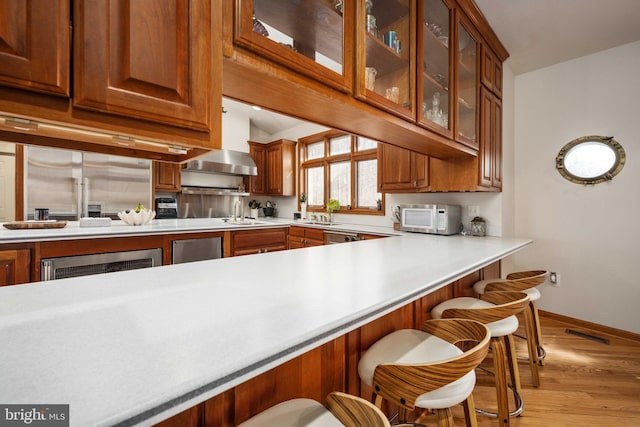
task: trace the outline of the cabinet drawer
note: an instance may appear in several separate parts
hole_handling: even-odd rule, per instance
[[[251,230],[235,232],[233,238],[234,252],[241,250],[247,250],[255,248],[264,248],[281,247],[286,248],[287,239],[287,235],[284,228],[277,229]]]
[[[290,236],[303,237],[305,236],[305,228],[303,227],[291,226],[289,232]]]
[[[321,229],[309,228],[306,231],[305,237],[308,239],[323,241],[324,241],[324,230]]]

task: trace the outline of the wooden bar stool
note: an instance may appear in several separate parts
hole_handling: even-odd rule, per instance
[[[237,427],[354,427],[390,427],[390,423],[380,409],[362,398],[339,392],[332,392],[327,397],[327,408],[315,400],[299,398],[283,402],[268,409],[242,423]]]
[[[497,414],[478,409],[476,411],[485,415],[498,417],[501,425],[509,426],[509,416],[517,416],[522,413],[523,405],[519,375],[512,334],[517,330],[519,325],[516,315],[527,308],[529,297],[523,292],[490,292],[483,295],[482,299],[467,297],[456,298],[442,302],[432,309],[431,314],[433,318],[451,318],[475,320],[484,324],[488,327],[491,333],[490,347],[493,354],[493,360],[498,410]],[[516,409],[509,413],[507,390],[508,386],[507,375],[507,365],[511,378],[511,387],[513,392]]]
[[[438,427],[453,427],[453,419],[450,408],[463,402],[467,425],[477,426],[475,411],[472,394],[475,384],[475,367],[484,360],[488,351],[490,336],[489,328],[478,322],[463,319],[431,320],[425,321],[421,330],[405,329],[393,332],[374,343],[364,354],[358,363],[358,371],[362,381],[373,387],[376,406],[381,407],[383,398],[399,407],[399,423],[406,423],[407,410],[412,410],[417,407],[435,410],[438,418]]]
[[[524,313],[526,336],[515,335],[527,340],[527,344],[533,385],[538,387],[539,383],[539,376],[537,365],[543,365],[546,352],[542,344],[542,337],[539,316],[536,302],[542,296],[537,286],[545,282],[548,277],[548,271],[542,270],[533,270],[510,273],[505,279],[486,279],[475,283],[473,287],[475,293],[480,296],[486,292],[499,291],[518,291],[526,293],[530,298],[528,308]]]

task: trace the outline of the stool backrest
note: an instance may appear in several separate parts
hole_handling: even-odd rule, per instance
[[[373,380],[373,387],[376,394],[406,409],[414,410],[417,397],[427,392],[432,391],[451,383],[465,375],[483,361],[487,353],[490,342],[490,331],[484,324],[475,321],[463,319],[432,319],[425,322],[422,327],[423,331],[449,342],[453,345],[466,348],[462,354],[435,362],[430,363],[410,365],[406,364],[380,364],[375,368]]]
[[[548,271],[544,270],[531,270],[529,271],[514,272],[507,275],[506,278],[508,280],[513,280],[521,282],[528,283],[532,287],[537,286],[543,283],[547,280],[548,276]]]
[[[390,427],[389,421],[381,410],[369,402],[359,397],[340,392],[332,392],[327,397],[326,405],[330,412],[346,427]]]
[[[450,308],[445,310],[442,315],[442,319],[450,318],[471,319],[486,324],[505,319],[510,316],[515,315],[527,308],[529,300],[529,296],[522,292],[485,292],[480,299],[494,304],[494,306],[485,308]]]

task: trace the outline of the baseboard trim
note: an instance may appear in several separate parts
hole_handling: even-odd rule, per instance
[[[542,310],[539,310],[539,316],[544,317],[576,326],[578,326],[589,330],[607,334],[619,338],[637,342],[640,342],[640,335],[632,332],[623,330],[578,319],[563,315]]]

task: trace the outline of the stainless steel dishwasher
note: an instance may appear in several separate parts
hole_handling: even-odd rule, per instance
[[[174,264],[222,258],[222,237],[214,237],[212,238],[202,238],[175,240],[172,243],[172,263]]]

